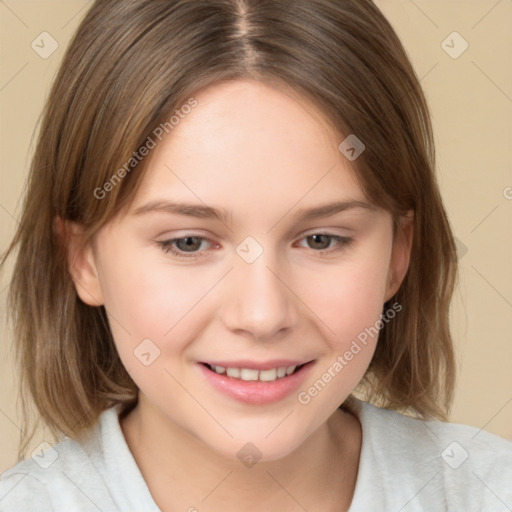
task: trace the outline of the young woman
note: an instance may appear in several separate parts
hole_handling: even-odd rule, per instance
[[[512,508],[512,448],[508,441],[470,427],[443,423],[453,397],[454,359],[447,312],[457,271],[454,242],[436,183],[431,126],[425,100],[407,56],[388,22],[370,0],[252,1],[96,0],[67,50],[45,111],[19,229],[6,256],[17,250],[10,297],[25,391],[60,442],[7,471],[0,482],[0,510],[243,511],[506,510]]]

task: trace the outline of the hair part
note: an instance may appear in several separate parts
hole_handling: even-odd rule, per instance
[[[428,108],[417,78],[404,49],[388,21],[370,0],[206,0],[200,3],[181,0],[95,0],[68,47],[44,110],[38,141],[29,176],[20,225],[2,261],[17,250],[9,297],[18,362],[22,375],[22,398],[32,398],[44,423],[56,434],[77,435],[95,422],[102,411],[118,402],[133,408],[138,390],[117,354],[104,307],[91,307],[79,300],[68,269],[66,238],[60,235],[56,219],[79,223],[84,229],[86,242],[132,200],[152,156],[142,159],[100,201],[93,192],[104,185],[138,151],[152,133],[197,92],[220,81],[250,78],[278,87],[291,87],[316,106],[342,138],[354,133],[367,147],[353,167],[368,198],[398,219],[408,211],[414,211],[414,232],[410,268],[394,299],[404,310],[381,329],[377,349],[363,383],[368,397],[383,406],[425,417],[445,418],[453,397],[455,368],[448,314],[456,273],[455,244],[436,182],[434,145]]]

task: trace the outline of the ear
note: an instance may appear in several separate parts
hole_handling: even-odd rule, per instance
[[[400,217],[398,223],[394,237],[392,252],[388,274],[388,278],[385,301],[386,302],[397,293],[405,277],[409,267],[413,236],[413,223],[414,215],[413,211],[409,211],[406,215]]]
[[[91,241],[85,242],[84,230],[82,226],[76,223],[69,221],[63,221],[59,216],[54,219],[53,229],[55,234],[64,245],[66,250],[68,270],[74,283],[77,294],[83,302],[91,306],[100,306],[104,304],[103,297],[97,270],[94,252]]]

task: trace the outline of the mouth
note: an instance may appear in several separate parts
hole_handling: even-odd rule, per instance
[[[249,368],[241,366],[227,366],[216,364],[202,363],[207,369],[219,375],[224,375],[232,379],[241,380],[247,382],[253,381],[270,382],[285,378],[299,371],[307,363],[275,366],[265,369]],[[269,365],[260,365],[264,367]]]
[[[197,364],[206,382],[215,390],[232,399],[247,404],[260,405],[278,402],[290,396],[303,384],[316,360],[305,361],[278,360],[264,363],[256,363],[249,361],[215,361],[201,362]]]

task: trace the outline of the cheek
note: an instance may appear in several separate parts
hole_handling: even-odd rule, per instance
[[[356,336],[367,327],[373,325],[378,319],[381,313],[385,299],[388,263],[385,250],[380,257],[361,257],[334,267],[331,272],[325,272],[323,279],[320,273],[312,273],[303,284],[302,289],[309,290],[304,301],[308,304],[317,316],[328,326],[332,343],[340,348],[349,340]],[[306,287],[307,282],[314,282],[315,286]]]
[[[179,357],[185,346],[201,328],[205,319],[196,314],[200,309],[202,299],[209,291],[218,279],[218,273],[213,269],[207,272],[199,272],[191,266],[170,266],[165,260],[165,256],[150,259],[141,252],[137,258],[127,258],[122,256],[103,262],[103,273],[109,276],[102,286],[106,308],[109,314],[110,324],[117,348],[123,363],[129,372],[138,370],[140,365],[135,358],[134,352],[143,341],[149,339],[153,343],[148,345],[156,353],[173,353]],[[158,359],[155,364],[161,364]]]
[[[323,356],[319,361],[314,373],[298,398],[299,403],[306,405],[314,401],[315,406],[327,412],[339,406],[340,402],[353,391],[366,372],[374,353],[381,327],[380,320],[385,299],[390,250],[384,240],[379,244],[375,244],[358,252],[358,256],[347,260],[342,264],[334,266],[329,273],[312,272],[308,280],[315,283],[304,300],[322,322],[325,342]]]
[[[111,257],[101,262],[104,276],[102,287],[106,304],[112,314],[116,316],[128,330],[132,329],[145,336],[153,335],[160,338],[191,310],[208,288],[207,276],[200,272],[194,271],[192,266],[171,265],[166,260],[165,252],[158,253],[156,248],[132,248],[128,251],[117,250],[117,257]],[[131,253],[129,257],[124,254]]]
[[[319,361],[311,377],[298,394],[297,399],[305,411],[315,411],[316,418],[324,418],[333,412],[357,386],[363,377],[373,357],[380,330],[380,317],[382,313],[386,288],[387,274],[386,257],[381,260],[367,260],[361,259],[356,263],[339,267],[329,275],[329,279],[317,280],[317,285],[308,297],[310,302],[325,326],[325,338],[324,355]],[[317,419],[314,426],[318,426],[321,419]]]

